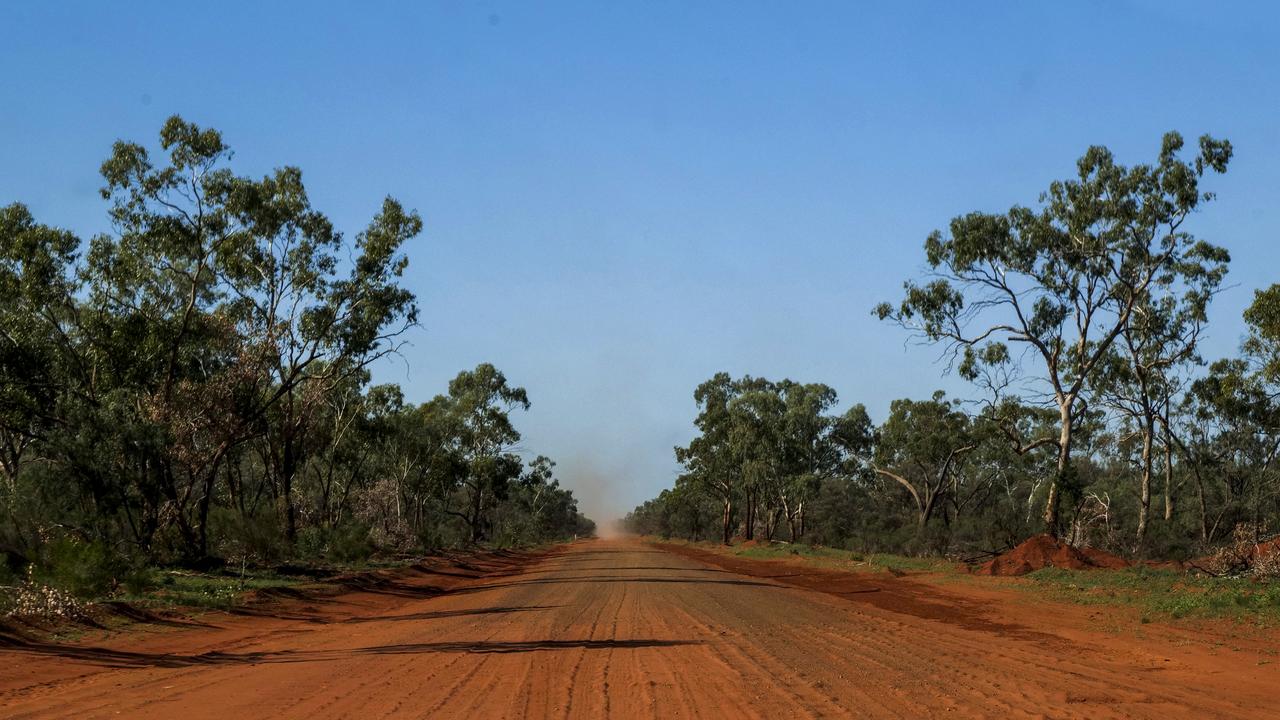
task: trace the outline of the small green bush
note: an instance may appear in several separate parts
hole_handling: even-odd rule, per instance
[[[348,563],[361,562],[366,561],[373,553],[375,548],[369,538],[369,527],[358,524],[352,524],[335,528],[330,534],[327,555],[331,560]]]
[[[44,547],[43,557],[37,569],[38,578],[50,585],[81,598],[94,598],[104,596],[113,590],[119,577],[127,573],[126,561],[119,554],[111,553],[104,544],[86,542],[73,538],[61,538]]]
[[[219,539],[216,555],[233,560],[245,560],[269,563],[288,556],[280,521],[276,513],[268,512],[246,515],[230,508],[219,508],[212,512],[210,518],[210,535]]]
[[[145,565],[136,565],[125,572],[120,579],[120,584],[130,596],[140,596],[157,586],[158,582],[155,570]]]
[[[326,555],[328,539],[327,534],[322,527],[305,527],[299,531],[295,543],[295,552],[298,557],[308,560],[316,560],[323,559]]]

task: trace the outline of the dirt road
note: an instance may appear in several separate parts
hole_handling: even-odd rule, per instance
[[[961,587],[944,589],[886,576],[841,576],[782,564],[742,561],[621,541],[578,542],[535,560],[420,573],[379,588],[270,614],[213,617],[206,626],[135,632],[76,646],[33,646],[0,650],[0,717],[325,718],[551,718],[1038,717],[1276,717],[1280,710],[1280,675],[1263,645],[1234,650],[1173,632],[1150,640],[1089,629],[1097,610],[1053,606],[1050,617],[1036,621],[1045,612]]]

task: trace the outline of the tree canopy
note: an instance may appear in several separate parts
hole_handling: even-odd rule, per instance
[[[924,241],[925,274],[906,282],[902,300],[877,306],[874,314],[907,330],[917,341],[943,348],[946,369],[973,383],[973,395],[895,399],[877,424],[859,403],[840,413],[836,392],[827,386],[717,374],[694,391],[698,410],[693,440],[675,453],[684,470],[673,489],[634,509],[626,523],[637,532],[698,538],[711,535],[709,518],[719,517],[716,539],[775,537],[775,519],[803,507],[790,540],[839,545],[852,549],[983,557],[1042,531],[1128,555],[1182,559],[1208,554],[1243,537],[1265,540],[1280,528],[1280,284],[1258,290],[1244,315],[1244,338],[1237,356],[1206,361],[1201,357],[1209,306],[1224,287],[1230,256],[1226,248],[1194,235],[1192,218],[1215,197],[1205,187],[1212,175],[1225,172],[1233,153],[1231,143],[1204,135],[1192,150],[1176,132],[1164,135],[1154,162],[1125,167],[1104,146],[1087,149],[1069,178],[1051,183],[1034,206],[1015,205],[1003,213],[975,212],[960,215]]]
[[[257,178],[236,174],[221,134],[174,116],[160,130],[158,150],[134,142],[117,141],[101,169],[110,230],[86,240],[37,220],[21,203],[0,207],[0,546],[7,572],[54,565],[57,546],[111,558],[117,573],[145,564],[215,565],[230,560],[269,563],[291,558],[339,560],[467,542],[530,543],[592,531],[570,492],[557,484],[550,459],[521,455],[512,412],[529,408],[529,397],[488,363],[460,373],[443,395],[415,405],[395,385],[372,385],[371,365],[399,350],[420,316],[416,297],[402,282],[410,248],[424,228],[420,216],[388,196],[359,231],[347,236],[310,202],[300,169],[286,165]]]

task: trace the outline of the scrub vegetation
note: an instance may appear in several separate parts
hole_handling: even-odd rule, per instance
[[[1230,260],[1228,249],[1190,232],[1193,215],[1210,210],[1212,176],[1226,171],[1233,152],[1229,142],[1205,136],[1191,149],[1177,133],[1168,133],[1153,163],[1121,166],[1103,146],[1088,149],[1069,178],[1051,184],[1032,206],[1016,205],[1006,212],[962,214],[923,243],[927,273],[906,282],[903,300],[876,306],[875,315],[942,353],[947,369],[972,382],[973,392],[961,399],[939,393],[894,401],[882,422],[874,423],[862,404],[841,404],[828,385],[718,374],[695,389],[697,435],[674,453],[684,469],[673,487],[628,514],[626,524],[634,533],[722,542],[765,540],[977,562],[989,560],[1036,535],[1046,543],[1102,551],[1132,560],[1168,560],[1210,577],[1273,577],[1280,565],[1274,534],[1280,527],[1280,284],[1258,290],[1244,315],[1243,341],[1236,356],[1207,360],[1199,352],[1210,303],[1223,287]],[[1100,583],[1165,578],[1153,570],[1098,576]],[[1246,604],[1270,604],[1271,595],[1253,591],[1231,596]],[[1211,585],[1196,597],[1207,604],[1226,596]]]
[[[76,599],[135,596],[152,589],[159,595],[218,604],[235,592],[226,583],[186,573],[233,568],[238,572],[299,562],[350,566],[374,557],[403,557],[441,546],[528,544],[592,533],[594,525],[578,512],[575,498],[554,478],[554,461],[522,454],[514,415],[530,407],[530,396],[489,363],[461,372],[435,397],[418,405],[406,400],[399,386],[371,384],[370,365],[396,353],[419,318],[415,296],[400,283],[408,262],[405,249],[424,227],[419,216],[388,197],[363,230],[344,235],[310,202],[298,168],[284,166],[258,179],[231,171],[231,151],[217,132],[174,117],[160,131],[160,153],[131,142],[117,142],[101,169],[110,230],[86,240],[35,217],[22,203],[0,207],[0,580],[0,605],[13,613],[74,606]]]

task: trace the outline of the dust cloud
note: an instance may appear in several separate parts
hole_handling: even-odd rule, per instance
[[[621,520],[632,508],[625,503],[625,470],[605,468],[596,459],[575,454],[558,463],[557,472],[563,486],[572,490],[580,511],[596,523],[598,537],[611,538],[622,534]]]

